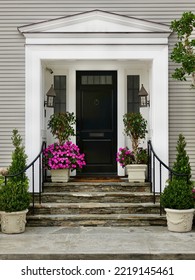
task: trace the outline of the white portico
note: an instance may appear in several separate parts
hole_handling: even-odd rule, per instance
[[[149,132],[148,137],[152,140],[153,146],[159,157],[168,165],[168,39],[170,31],[168,26],[152,22],[137,19],[97,10],[89,12],[83,13],[19,27],[18,29],[26,38],[26,119],[25,123],[26,131],[26,151],[30,161],[38,154],[42,141],[47,134],[44,106],[45,94],[49,88],[53,80],[53,75],[65,75],[67,81],[66,104],[66,110],[76,114],[76,71],[115,71],[117,74],[117,148],[127,146],[127,140],[123,133],[123,116],[127,110],[127,89],[126,87],[128,75],[139,75],[140,81],[149,93],[150,107],[141,109],[143,114],[147,119]],[[124,175],[124,170],[118,166],[117,171],[117,175]],[[45,68],[51,68],[53,73],[48,73]]]

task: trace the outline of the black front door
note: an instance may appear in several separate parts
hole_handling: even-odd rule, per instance
[[[77,88],[76,105],[77,125],[76,129],[77,137],[77,144],[80,147],[81,151],[85,153],[86,163],[86,167],[82,170],[82,174],[96,175],[101,174],[107,175],[112,174],[116,174],[117,170],[116,159],[117,135],[117,75],[116,71],[77,71]]]

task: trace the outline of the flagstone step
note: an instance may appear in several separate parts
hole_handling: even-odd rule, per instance
[[[145,192],[113,192],[105,192],[101,191],[103,192],[52,192],[42,193],[42,202],[45,203],[53,202],[58,203],[89,203],[93,202],[106,203],[113,202],[132,203],[140,203],[153,202],[154,196],[153,198],[153,194]],[[159,197],[157,194],[156,199],[157,203],[159,201]]]
[[[156,204],[154,204],[154,197],[152,193],[150,193],[150,183],[128,183],[127,181],[115,182],[75,182],[71,181],[67,183],[44,183],[43,193],[41,195],[41,204],[38,204],[37,196],[36,195],[34,213],[31,208],[27,216],[27,226],[63,226],[67,227],[90,226],[138,226],[161,225],[166,225],[166,221],[165,216],[160,216],[159,203],[159,195],[156,195]]]
[[[47,182],[49,183],[44,183],[44,193],[51,192],[103,192],[117,192],[121,191],[126,192],[150,192],[150,183],[147,182],[143,183],[130,183],[123,181],[121,182],[100,182],[96,183],[92,182],[77,182],[59,183],[55,183]]]
[[[60,214],[136,214],[159,214],[159,203],[154,204],[152,203],[96,203],[90,202],[92,203],[49,203],[35,204],[34,210],[34,214],[42,214],[40,215],[47,214],[53,215]],[[32,214],[33,212],[32,208],[28,212]]]
[[[56,215],[51,215],[48,214],[44,215],[27,215],[27,226],[62,226],[67,227],[90,226],[99,226],[103,227],[118,226],[152,226],[156,225],[166,226],[166,220],[165,216],[161,216],[158,214],[82,214],[68,215],[64,214]]]

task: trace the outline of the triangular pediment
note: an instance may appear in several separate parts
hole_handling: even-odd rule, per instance
[[[170,30],[169,26],[162,24],[152,22],[122,15],[107,12],[99,10],[95,10],[87,12],[73,15],[50,20],[28,25],[22,26],[17,29],[25,36],[28,34],[53,33],[51,34],[62,33],[165,33],[170,34]]]

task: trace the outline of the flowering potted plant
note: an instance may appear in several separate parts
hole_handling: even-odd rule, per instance
[[[123,148],[122,146],[120,149],[119,147],[119,151],[116,156],[116,161],[124,168],[126,165],[131,164],[132,164],[134,160],[134,156],[132,151],[130,151],[128,147]]]
[[[126,148],[119,148],[119,152],[117,153],[116,160],[123,168],[129,168],[127,167],[131,165],[131,171],[135,166],[137,170],[137,164],[136,166],[135,162],[140,165],[138,166],[146,165],[148,161],[148,157],[147,150],[142,148],[138,148],[137,155],[137,161],[135,161],[135,156],[132,150],[131,152],[128,147],[124,147]],[[145,182],[145,173],[138,174],[136,174],[135,169],[132,173],[131,172],[128,172],[128,176],[129,182],[134,182],[135,180],[144,180]],[[138,178],[135,178],[135,176],[139,176]],[[136,172],[138,173],[138,171]]]
[[[147,151],[144,149],[139,147],[140,142],[139,144],[140,139],[144,139],[147,132],[147,122],[140,113],[127,113],[123,116],[124,130],[125,134],[130,137],[132,143],[132,147],[131,158],[130,162],[126,162],[125,165],[127,171],[128,177],[129,182],[145,182],[147,166]]]
[[[70,141],[70,137],[75,135],[72,125],[74,125],[76,121],[75,117],[73,113],[65,112],[67,113],[63,113],[53,114],[50,118],[48,125],[50,129],[53,136],[58,139],[58,142],[52,144],[47,147],[43,152],[43,161],[45,168],[51,171],[51,178],[52,182],[69,182],[70,171],[75,170],[73,169],[79,170],[83,168],[86,164],[84,159],[85,155],[81,153],[78,146]]]
[[[135,157],[133,151],[130,151],[128,147],[122,148],[123,147],[119,148],[119,152],[117,154],[116,161],[124,168],[126,165],[130,164],[134,164],[135,162]],[[140,164],[147,164],[148,160],[148,156],[147,151],[148,150],[141,148],[138,149],[137,158],[137,163]]]
[[[68,141],[63,144],[55,143],[50,145],[44,150],[43,155],[44,164],[47,169],[52,171],[52,182],[60,182],[58,181],[67,182],[69,179],[69,172],[75,169],[79,170],[83,168],[86,164],[84,159],[85,155],[80,153],[79,147],[70,141]]]

